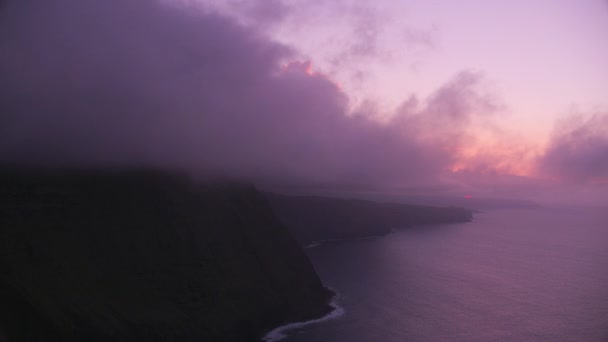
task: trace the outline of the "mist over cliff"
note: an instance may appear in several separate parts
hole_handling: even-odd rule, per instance
[[[562,181],[583,184],[574,191],[559,191],[581,199],[605,177],[605,166],[600,162],[606,139],[606,121],[600,112],[593,121],[593,131],[583,122],[575,135],[566,132],[556,133],[547,149],[527,145],[519,135],[506,132],[493,122],[507,107],[488,85],[482,72],[462,70],[426,97],[405,93],[402,105],[390,114],[367,102],[353,108],[349,96],[331,76],[315,69],[309,60],[293,47],[272,40],[259,22],[244,22],[209,5],[213,1],[95,0],[7,0],[0,9],[0,94],[0,162],[63,166],[70,165],[113,168],[146,166],[177,169],[196,175],[246,180],[265,186],[281,185],[410,191],[414,187],[434,188],[438,194],[462,195],[468,192],[479,196],[535,198],[542,191],[544,198],[556,198],[550,191],[562,187]],[[283,6],[278,1],[261,6],[258,2],[250,6],[252,16],[279,17],[295,9]],[[523,177],[519,183],[503,177],[527,162],[537,178]],[[480,131],[498,136],[500,142],[474,152],[481,140]]]
[[[209,174],[267,183],[379,187],[418,183],[436,183],[440,174],[455,161],[457,150],[471,138],[468,130],[473,123],[497,110],[501,105],[481,87],[481,75],[467,71],[458,74],[426,100],[410,97],[390,120],[382,120],[372,106],[350,110],[348,97],[329,76],[317,72],[290,47],[271,40],[260,31],[200,6],[190,6],[178,1],[129,0],[125,1],[26,0],[5,2],[0,14],[0,57],[2,106],[0,144],[0,160],[40,165],[155,166],[175,168],[198,174]]]

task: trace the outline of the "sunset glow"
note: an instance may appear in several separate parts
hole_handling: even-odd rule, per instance
[[[601,184],[608,176],[608,100],[605,95],[608,71],[608,6],[600,1],[505,1],[425,2],[381,0],[372,2],[288,0],[242,2],[165,0],[142,11],[115,11],[110,3],[94,10],[83,4],[69,10],[79,14],[69,20],[53,6],[30,13],[26,7],[8,7],[29,20],[7,22],[5,32],[17,32],[18,37],[3,40],[3,50],[17,52],[0,56],[8,83],[21,85],[10,87],[11,108],[22,108],[14,121],[14,133],[1,135],[5,146],[0,152],[7,159],[31,155],[42,161],[151,165],[174,166],[271,183],[335,185],[374,188],[423,186],[450,192],[493,184],[487,192],[512,191],[511,181],[563,185]],[[66,33],[54,23],[74,20],[91,24]],[[34,101],[24,102],[38,88],[53,89],[53,93]],[[538,195],[523,184],[517,195]],[[123,124],[112,123],[107,113],[116,113]],[[143,125],[139,112],[154,118]],[[95,21],[101,15],[112,16],[112,21]],[[68,49],[47,49],[47,45],[72,47]],[[53,123],[30,124],[53,117]],[[212,32],[224,34],[219,40]]]
[[[361,342],[577,341],[605,342],[608,337],[608,37],[608,0],[0,0],[0,325],[0,342],[64,341]]]

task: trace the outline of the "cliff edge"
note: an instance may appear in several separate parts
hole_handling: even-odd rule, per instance
[[[180,176],[150,171],[110,172],[94,171],[52,172],[11,170],[0,172],[0,332],[10,342],[31,341],[254,341],[276,325],[318,317],[331,310],[327,304],[332,293],[323,287],[312,266],[298,244],[276,218],[264,198],[252,186],[232,184],[195,184]]]
[[[265,194],[280,220],[289,228],[292,233],[302,244],[306,245],[317,242],[385,235],[396,229],[422,225],[470,222],[474,216],[471,211],[463,208],[455,207],[444,207],[378,202],[367,200],[312,196],[290,196],[271,193]]]

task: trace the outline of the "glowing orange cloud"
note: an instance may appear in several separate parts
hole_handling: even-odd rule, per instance
[[[325,79],[335,85],[339,90],[343,90],[343,87],[341,83],[333,79],[328,75],[318,72],[313,69],[312,61],[292,61],[281,65],[280,70],[281,73],[296,72],[302,73],[308,76],[313,77],[321,77]]]
[[[449,168],[450,172],[469,171],[473,171],[478,173],[501,174],[508,174],[522,176],[531,176],[534,172],[534,161],[538,153],[538,146],[530,144],[519,137],[499,134],[495,136],[484,135],[478,132],[479,136],[475,136],[465,145],[458,147],[455,152],[455,160]]]
[[[298,72],[302,72],[312,77],[315,73],[313,70],[311,61],[291,61],[281,66],[281,71],[284,72],[294,71]]]

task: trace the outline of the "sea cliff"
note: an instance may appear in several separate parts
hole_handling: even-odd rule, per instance
[[[48,341],[255,341],[271,328],[289,322],[306,320],[321,316],[331,310],[327,304],[332,293],[323,286],[300,246],[274,215],[266,200],[253,186],[237,184],[196,184],[181,176],[154,171],[26,171],[11,169],[0,173],[0,336],[11,342]]]
[[[380,202],[367,200],[312,196],[292,196],[270,193],[265,193],[268,200],[280,219],[303,245],[325,241],[349,239],[385,235],[396,229],[425,225],[468,222],[474,217],[471,211],[463,208],[455,207],[442,207]]]

